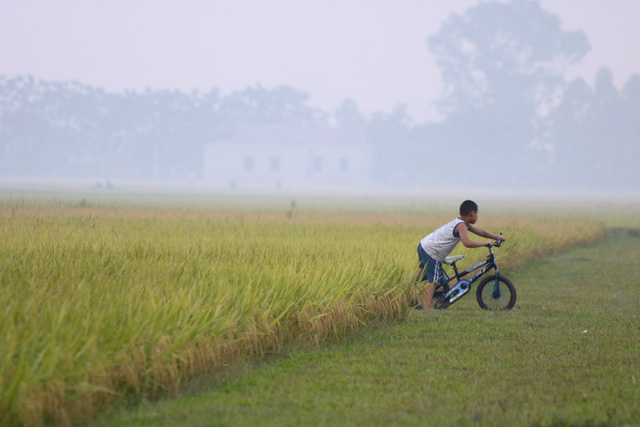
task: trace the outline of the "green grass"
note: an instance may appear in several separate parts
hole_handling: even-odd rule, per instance
[[[572,249],[503,273],[511,278],[518,290],[518,302],[511,312],[495,313],[479,310],[473,293],[447,311],[411,315],[402,324],[384,324],[359,335],[351,335],[341,343],[318,350],[298,348],[267,363],[243,363],[227,376],[190,383],[199,392],[190,394],[186,385],[181,398],[116,408],[98,420],[97,425],[449,425],[636,425],[640,420],[640,292],[638,288],[640,241],[638,232],[616,228],[603,243],[591,247]]]

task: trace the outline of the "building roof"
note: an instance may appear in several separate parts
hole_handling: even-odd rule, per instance
[[[234,134],[232,141],[236,143],[293,143],[298,144],[302,143],[334,145],[363,145],[367,142],[364,130],[358,129],[335,128],[325,127],[297,126],[281,126],[238,126]]]

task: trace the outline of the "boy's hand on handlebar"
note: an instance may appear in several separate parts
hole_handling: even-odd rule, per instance
[[[487,241],[484,246],[489,248],[493,247],[495,243],[492,241]]]

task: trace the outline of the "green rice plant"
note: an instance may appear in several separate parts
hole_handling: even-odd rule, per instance
[[[410,280],[417,266],[415,248],[419,239],[442,222],[443,216],[332,213],[258,214],[252,212],[220,215],[212,212],[151,209],[32,208],[28,212],[0,211],[0,351],[0,423],[33,425],[48,421],[66,425],[127,394],[174,393],[183,378],[217,370],[244,358],[262,355],[299,340],[319,345],[353,331],[376,319],[402,318],[408,311],[407,300],[421,290]],[[595,221],[489,218],[481,226],[491,229],[501,228],[510,239],[498,257],[504,266],[516,265],[539,254],[599,239],[605,231]],[[483,255],[481,249],[468,255]]]

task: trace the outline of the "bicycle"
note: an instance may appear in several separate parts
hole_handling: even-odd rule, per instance
[[[484,278],[477,287],[476,296],[479,306],[486,310],[509,310],[514,307],[516,300],[516,288],[508,278],[500,274],[492,247],[488,245],[489,253],[486,259],[459,273],[456,262],[464,258],[464,254],[447,257],[443,263],[452,266],[455,274],[451,277],[445,272],[446,279],[437,284],[432,301],[432,306],[436,309],[446,309],[469,293],[472,284],[492,269],[495,273]],[[468,280],[462,278],[479,269],[483,269]],[[503,241],[497,240],[493,247],[499,248]],[[452,288],[448,285],[455,279],[456,283]]]

